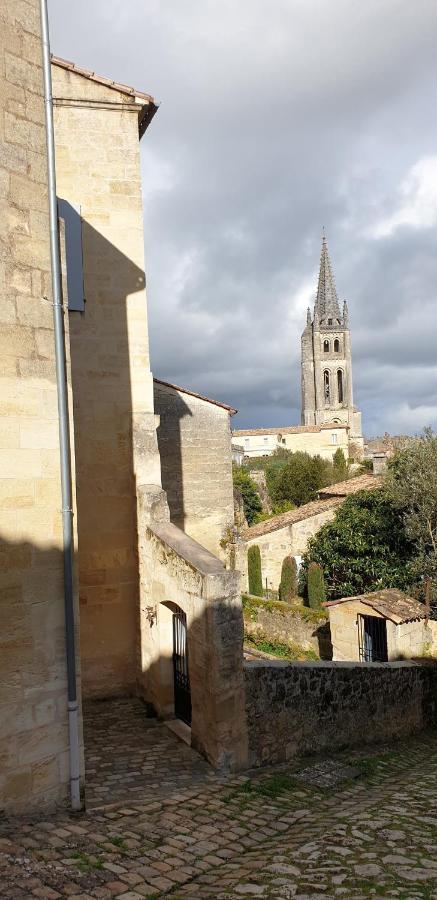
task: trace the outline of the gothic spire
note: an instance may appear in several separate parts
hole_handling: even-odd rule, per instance
[[[325,234],[323,230],[320,264],[317,295],[315,306],[315,313],[321,321],[331,318],[340,320],[340,311],[338,298],[336,290],[335,282],[331,267]]]

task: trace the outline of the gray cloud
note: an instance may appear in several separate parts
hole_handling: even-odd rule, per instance
[[[264,0],[131,0],[51,1],[50,6],[53,52],[154,94],[163,103],[144,139],[142,151],[151,350],[154,372],[239,407],[238,426],[277,425],[299,421],[300,334],[305,320],[305,308],[315,294],[321,224],[326,226],[339,294],[350,299],[356,404],[362,408],[365,432],[416,431],[430,422],[437,426],[437,362],[433,344],[437,325],[435,244],[437,225],[429,222],[395,227],[386,236],[376,236],[378,223],[390,218],[403,201],[402,186],[415,163],[436,153],[434,113],[437,72],[437,6],[425,0],[369,0],[365,5],[353,0],[277,0],[267,5]]]

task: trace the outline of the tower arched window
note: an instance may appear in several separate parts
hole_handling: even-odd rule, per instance
[[[337,384],[338,402],[341,404],[344,400],[344,392],[343,373],[340,369],[337,372]]]
[[[330,349],[330,344],[328,340],[325,340],[323,346],[324,353],[329,353]]]
[[[325,405],[329,405],[331,401],[330,375],[329,371],[325,370],[323,375],[324,383],[324,399]]]
[[[334,352],[338,353],[339,351],[340,353],[340,343],[339,339],[335,339],[334,344]]]

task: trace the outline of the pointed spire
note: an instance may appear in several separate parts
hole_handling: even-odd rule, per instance
[[[315,312],[321,320],[331,317],[331,318],[340,319],[340,311],[334,278],[331,267],[324,228],[322,234],[322,243],[319,275],[317,295],[315,307]]]
[[[348,327],[349,323],[349,316],[348,305],[346,300],[344,300],[343,305],[343,320],[344,326]]]
[[[309,306],[307,309],[307,325],[311,325],[312,323],[312,321],[311,310]]]

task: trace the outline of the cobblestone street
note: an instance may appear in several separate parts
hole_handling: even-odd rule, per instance
[[[135,702],[123,711],[137,722],[133,731],[119,734],[122,751],[117,757],[112,741],[116,731],[116,710],[101,709],[101,731],[92,739],[88,760],[92,803],[102,804],[76,817],[63,812],[45,821],[3,821],[0,827],[0,897],[86,900],[90,898],[136,900],[149,897],[196,898],[235,898],[249,896],[303,900],[355,899],[372,897],[437,898],[437,735],[428,733],[410,741],[360,752],[340,754],[327,761],[312,759],[288,766],[236,778],[218,778],[198,756],[160,724],[144,718],[140,705]],[[106,773],[103,777],[105,714],[113,715],[113,725],[106,735]],[[115,784],[110,805],[104,784]],[[150,774],[145,759],[155,760]]]

